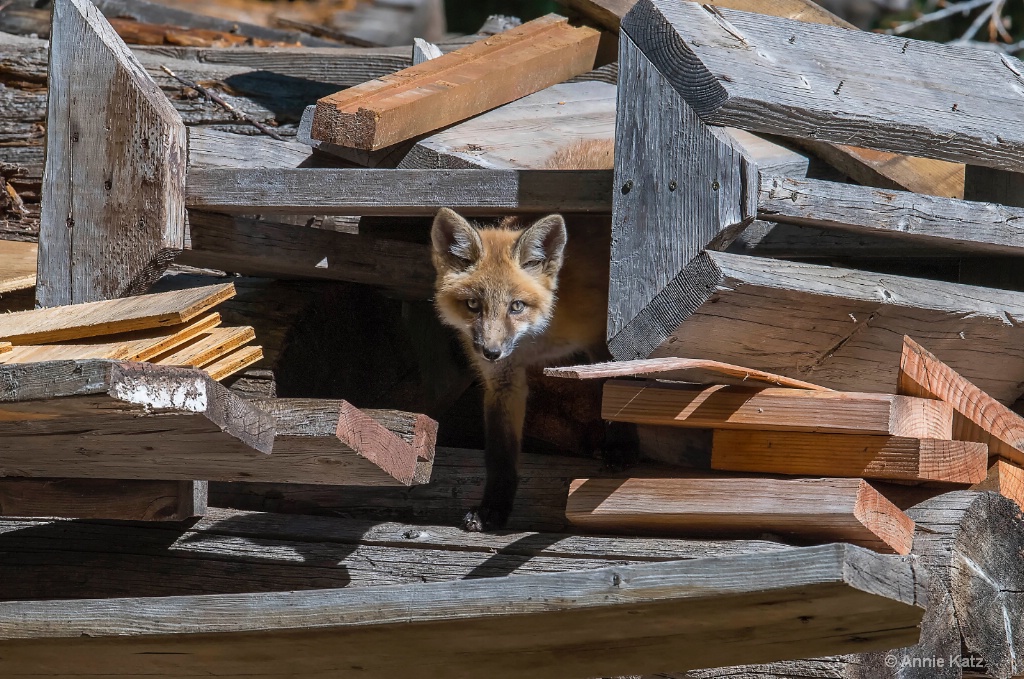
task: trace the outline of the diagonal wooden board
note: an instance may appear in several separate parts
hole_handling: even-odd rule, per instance
[[[575,379],[598,379],[614,377],[651,376],[664,380],[673,380],[699,383],[749,385],[756,383],[768,384],[781,387],[822,391],[832,391],[824,387],[807,382],[763,371],[706,359],[667,357],[602,363],[565,367],[545,368],[545,376]]]
[[[54,307],[0,315],[0,339],[17,344],[41,344],[177,325],[190,321],[219,303],[234,296],[235,292],[233,284],[227,284],[78,304],[69,307]]]
[[[264,358],[262,347],[249,345],[239,348],[217,359],[213,362],[203,366],[203,370],[215,380],[220,381],[256,364]]]
[[[0,294],[33,288],[36,282],[36,271],[37,247],[35,243],[0,240]]]
[[[199,336],[189,343],[153,358],[152,362],[159,365],[203,367],[238,349],[256,337],[253,327],[215,328]]]

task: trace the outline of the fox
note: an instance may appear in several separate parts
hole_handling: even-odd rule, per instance
[[[545,215],[525,227],[517,218],[506,218],[494,226],[475,225],[449,208],[438,210],[431,228],[432,259],[436,272],[434,303],[441,322],[455,330],[484,387],[484,416],[486,481],[482,503],[463,518],[463,529],[474,532],[504,528],[513,507],[518,483],[517,463],[521,448],[528,393],[527,369],[554,365],[582,354],[590,362],[610,359],[606,343],[606,327],[611,236],[609,217],[575,217],[570,226],[560,214]],[[584,169],[610,163],[609,145],[582,144],[558,151],[553,161],[559,169]]]

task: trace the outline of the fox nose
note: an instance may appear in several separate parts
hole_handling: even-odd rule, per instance
[[[502,353],[501,348],[493,348],[483,347],[482,350],[482,354],[484,358],[490,361],[495,361],[499,359]]]

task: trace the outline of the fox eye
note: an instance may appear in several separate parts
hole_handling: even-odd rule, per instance
[[[465,300],[465,302],[468,309],[475,312],[480,310],[481,307],[480,300],[476,298],[472,298]]]
[[[520,300],[516,300],[511,303],[510,308],[511,313],[516,314],[522,313],[526,306],[524,302]]]

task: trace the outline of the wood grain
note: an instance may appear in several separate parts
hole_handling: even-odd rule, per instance
[[[668,0],[641,0],[623,22],[623,29],[667,75],[704,122],[793,137],[805,137],[899,153],[1020,171],[1024,137],[1007,131],[1008,121],[1015,120],[1016,100],[1006,94],[1020,87],[1024,66],[1013,57],[973,49],[814,24],[720,8],[708,12],[695,3],[679,3]],[[858,53],[856,62],[834,58],[843,53]],[[905,105],[907,100],[918,102],[913,108]]]
[[[135,521],[178,522],[201,516],[206,512],[206,482],[185,481],[109,480],[96,479],[40,478],[1,478],[0,483],[0,515],[7,517],[57,517],[77,519],[109,519]]]
[[[63,307],[33,310],[0,315],[0,338],[19,344],[39,344],[179,325],[191,321],[217,304],[235,295],[233,283],[223,284],[155,294],[77,304],[71,308]]]
[[[602,417],[607,420],[653,425],[706,428],[880,435],[950,440],[953,432],[953,408],[947,403],[927,398],[913,398],[882,394],[775,388],[756,388],[719,385],[700,387],[651,381],[610,380],[603,385]]]
[[[188,676],[200,668],[222,674],[281,676],[399,676],[415,667],[423,677],[472,677],[483,662],[494,662],[494,677],[506,678],[530,671],[538,678],[667,671],[734,662],[767,661],[791,655],[815,655],[907,644],[916,639],[923,609],[914,603],[921,571],[913,563],[884,558],[850,546],[832,545],[783,551],[776,555],[743,555],[721,559],[620,566],[573,573],[556,573],[454,582],[296,592],[95,601],[11,602],[0,603],[1,671],[15,677],[30,667],[54,676],[102,672],[112,675]],[[503,649],[482,648],[482,639],[504,638]],[[809,616],[822,624],[809,626],[802,620]],[[545,638],[544,651],[537,651],[537,638]],[[394,654],[395,643],[410,653]]]
[[[154,357],[151,361],[159,365],[176,366],[203,367],[234,351],[255,338],[255,331],[251,326],[214,328],[204,333],[182,346]]]
[[[548,15],[398,73],[368,82],[319,100],[313,122],[312,137],[321,141],[367,150],[376,150],[447,126],[593,69],[599,37],[598,32],[585,27],[573,28],[561,16]]]
[[[36,270],[37,248],[36,243],[9,241],[0,241],[0,294],[8,293],[32,288],[36,282]]]
[[[738,535],[768,532],[821,541],[843,541],[889,553],[908,554],[915,526],[911,520],[862,479],[801,479],[739,478],[727,476],[696,475],[688,478],[577,479],[571,484],[566,516],[577,527],[608,533],[683,535]]]
[[[712,469],[777,474],[884,479],[972,484],[982,482],[988,471],[988,449],[984,444],[931,438],[910,438],[898,436],[799,433],[776,431],[740,431],[723,429],[715,431],[711,465]]]
[[[203,366],[203,370],[214,380],[220,381],[256,364],[264,358],[262,346],[244,346],[229,353],[211,363]]]
[[[599,379],[612,377],[655,376],[659,379],[699,383],[732,384],[750,387],[752,382],[796,389],[807,389],[817,391],[831,391],[826,388],[806,382],[762,371],[710,360],[667,357],[654,359],[598,363],[564,367],[547,368],[543,371],[546,376],[576,379]]]
[[[990,462],[986,478],[972,486],[970,490],[983,491],[993,491],[1015,502],[1019,508],[1024,509],[1024,469],[1018,464],[996,456]]]
[[[441,207],[450,207],[464,214],[481,215],[532,212],[610,212],[612,172],[605,170],[562,171],[558,170],[436,170],[348,169],[197,169],[189,171],[185,202],[190,209],[243,214],[261,213],[372,215],[432,215]]]
[[[86,0],[58,0],[54,3],[48,91],[47,161],[43,181],[37,303],[44,308],[144,293],[184,246],[184,190],[187,144],[183,120],[96,7]]]
[[[904,336],[898,381],[900,393],[943,400],[952,406],[956,415],[954,422],[954,434],[957,439],[985,443],[992,454],[1019,463],[1024,463],[1024,419],[999,402],[912,339]]]
[[[842,390],[891,393],[895,390],[903,334],[925,338],[936,353],[966,378],[1001,402],[1012,402],[1020,395],[1024,366],[1019,319],[1024,318],[1024,295],[1014,292],[708,251],[698,256],[662,297],[667,300],[687,300],[682,304],[654,304],[661,314],[641,319],[643,327],[628,328],[610,341],[610,349],[618,360],[652,357],[679,356],[730,362]],[[999,362],[978,360],[979,353],[1000,356]]]

